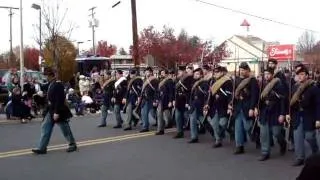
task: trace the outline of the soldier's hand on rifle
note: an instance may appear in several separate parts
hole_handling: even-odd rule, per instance
[[[257,117],[258,117],[259,113],[259,112],[258,108],[255,108],[254,112],[254,116]]]
[[[173,107],[175,107],[175,101],[172,102]]]
[[[284,123],[285,120],[285,116],[284,115],[280,115],[278,119],[278,120],[280,124]]]
[[[187,104],[185,105],[186,109],[190,110],[190,106]]]
[[[205,110],[203,111],[208,111],[209,109],[209,105],[205,105],[203,109]]]
[[[172,106],[172,102],[169,102],[168,107],[171,108]]]
[[[254,115],[254,110],[250,109],[248,115],[249,113],[249,117],[253,117]]]
[[[111,97],[111,102],[114,103],[115,103],[116,99],[113,97],[112,99]]]
[[[126,99],[124,97],[122,100],[122,104],[126,104]]]
[[[316,121],[316,125],[315,125],[317,129],[320,129],[320,121],[318,121],[320,120]]]
[[[231,116],[233,112],[232,113],[233,109],[232,105],[229,104],[228,107],[227,114]]]
[[[215,95],[215,99],[219,99],[220,96],[217,94]]]
[[[54,113],[53,118],[54,121],[57,121],[59,118],[59,114]]]
[[[206,116],[208,112],[209,111],[204,109],[203,112],[203,116]]]
[[[286,115],[286,117],[285,118],[287,123],[289,124],[291,120],[290,115]]]
[[[153,101],[153,106],[156,107],[157,107],[158,103],[156,100],[154,103]]]

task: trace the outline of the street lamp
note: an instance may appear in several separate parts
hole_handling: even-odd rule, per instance
[[[79,45],[85,43],[83,41],[79,41],[78,40],[77,45],[78,56],[80,56],[80,52]]]
[[[31,7],[36,10],[39,10],[39,66],[41,71],[43,72],[42,63],[42,32],[41,23],[42,25],[41,21],[42,23],[41,17],[42,15],[41,10],[41,6],[37,4],[32,4],[32,6]]]

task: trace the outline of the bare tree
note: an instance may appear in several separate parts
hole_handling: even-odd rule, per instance
[[[63,7],[63,0],[54,0],[56,1],[48,0],[42,0],[42,4],[41,8],[42,12],[42,21],[44,25],[42,28],[42,33],[41,35],[44,40],[44,44],[50,43],[53,48],[52,47],[52,51],[54,62],[54,67],[57,72],[60,72],[61,68],[60,64],[61,61],[59,52],[60,48],[58,44],[58,38],[60,37],[64,37],[68,39],[70,39],[70,37],[75,27],[76,27],[74,23],[67,20],[68,10],[68,8]],[[40,44],[39,37],[38,38],[39,30],[39,25],[35,28],[37,33],[35,39],[39,45]],[[56,74],[59,75],[59,73]]]
[[[313,49],[314,45],[315,47],[316,42],[315,38],[312,32],[306,31],[299,37],[297,48],[299,54],[302,55],[307,54],[305,53],[310,53]]]

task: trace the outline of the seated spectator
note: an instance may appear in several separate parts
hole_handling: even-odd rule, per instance
[[[90,90],[90,83],[89,78],[88,80],[85,76],[81,75],[80,74],[79,86],[80,94],[83,95]]]
[[[93,100],[88,94],[88,92],[84,92],[86,93],[82,96],[81,100],[84,104],[86,108],[89,108],[91,113],[95,113],[96,111],[96,106]]]
[[[70,88],[67,93],[66,98],[68,102],[71,106],[75,108],[76,114],[77,115],[83,115],[83,110],[85,105],[81,100],[79,96],[74,92],[74,89]]]
[[[8,102],[5,107],[5,111],[6,113],[7,119],[10,119],[13,113],[12,103],[12,99],[13,89],[15,88],[19,88],[20,90],[19,77],[17,75],[13,75],[11,80],[8,83],[8,87],[7,85],[8,90],[8,94],[9,98],[8,97]]]
[[[102,92],[101,88],[98,88],[95,93],[94,98],[95,104],[96,102],[96,110],[99,111],[103,103],[104,98],[103,91]]]
[[[17,87],[13,89],[12,96],[12,116],[17,117],[21,119],[21,123],[25,123],[27,122],[26,119],[27,119],[31,120],[32,118],[31,112],[31,108],[27,106],[24,102],[22,102],[23,99],[21,93],[21,89]]]
[[[35,115],[38,115],[38,112],[42,110],[44,110],[44,109],[46,105],[46,98],[44,93],[42,92],[44,91],[38,91],[37,93],[33,95],[33,107]]]
[[[24,85],[23,99],[26,105],[30,107],[31,109],[32,107],[32,102],[33,96],[36,92],[36,88],[33,80],[30,76],[29,78],[28,76],[27,81]]]

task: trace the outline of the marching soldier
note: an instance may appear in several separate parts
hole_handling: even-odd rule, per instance
[[[245,62],[242,62],[239,67],[240,71],[240,75],[241,81],[238,85],[235,91],[234,98],[235,96],[235,135],[236,149],[234,154],[244,154],[244,144],[246,141],[248,136],[247,136],[251,129],[254,118],[254,110],[257,106],[258,101],[259,97],[259,88],[258,84],[257,79],[249,74],[251,73],[249,65]],[[233,107],[230,106],[229,108],[231,111]]]
[[[67,152],[73,152],[77,150],[77,146],[69,124],[69,120],[72,116],[70,110],[65,103],[65,97],[64,87],[62,82],[56,79],[54,71],[51,69],[46,69],[45,73],[48,77],[50,83],[47,94],[48,104],[47,110],[46,110],[44,119],[41,126],[41,135],[40,142],[38,148],[31,150],[35,154],[47,154],[47,147],[49,143],[53,129],[55,124],[58,124],[66,140],[68,141],[69,145]]]
[[[141,107],[141,117],[143,124],[143,129],[140,131],[141,133],[150,131],[149,130],[149,114],[155,104],[156,90],[157,92],[158,84],[158,80],[153,74],[153,70],[151,67],[147,67],[145,71],[146,80],[145,81],[143,85],[141,94],[139,98],[138,97],[138,102],[139,104],[137,109],[140,109]]]
[[[194,70],[194,80],[195,82],[192,87],[190,97],[190,101],[188,105],[187,106],[190,113],[190,123],[191,135],[191,139],[188,143],[197,143],[198,141],[198,122],[202,116],[203,109],[204,105],[204,101],[207,99],[208,95],[208,90],[209,88],[208,81],[203,78],[203,72],[201,68],[198,68]]]
[[[290,86],[290,81],[287,81],[287,79],[284,72],[278,69],[277,65],[278,65],[277,59],[270,58],[272,59],[268,59],[268,68],[272,69],[274,71],[273,75],[275,79],[276,78],[280,79],[282,86],[284,90],[284,94],[283,95],[285,99],[285,110],[288,111],[289,109],[289,105],[288,107],[289,101],[289,96],[290,96],[292,92],[291,93],[292,88]],[[272,131],[270,131],[271,144],[273,145],[273,138]],[[281,132],[283,135],[284,136],[286,135],[284,127]],[[287,111],[286,115],[288,113]]]
[[[126,118],[124,131],[132,130],[132,123],[137,124],[137,122],[138,120],[133,116],[132,115],[134,108],[135,110],[137,99],[138,101],[138,97],[141,93],[143,82],[143,81],[141,78],[136,75],[136,71],[135,70],[131,70],[130,75],[130,81],[129,81],[127,90],[126,99],[123,101],[126,103],[124,111],[126,112],[127,118]],[[134,121],[135,118],[135,123]]]
[[[168,74],[169,72],[166,70],[162,70],[161,73],[162,80],[159,84],[159,87],[157,93],[157,105],[158,103],[157,111],[157,115],[158,127],[156,135],[163,135],[164,133],[165,126],[169,126],[171,119],[170,113],[171,115],[170,110],[173,106],[172,103],[174,99],[174,82],[172,78],[172,73]]]
[[[295,159],[293,166],[299,166],[304,164],[305,158],[305,150],[304,141],[307,141],[311,147],[313,154],[317,153],[319,149],[317,143],[316,137],[316,133],[315,129],[320,127],[320,96],[319,98],[320,93],[319,89],[314,81],[308,78],[309,72],[305,66],[301,65],[297,70],[296,75],[297,73],[299,86],[294,89],[294,93],[290,101],[291,115],[291,120],[293,125],[294,131]]]
[[[102,113],[101,121],[100,125],[97,127],[106,127],[106,122],[108,114],[108,111],[111,105],[111,99],[113,96],[114,86],[115,80],[116,82],[115,78],[111,77],[111,72],[107,72],[106,75],[106,81],[103,85],[102,87],[103,91],[103,103],[101,109],[101,115]]]
[[[214,74],[211,70],[211,69],[208,65],[204,65],[202,68],[204,73],[204,77],[208,82],[210,88],[214,83],[215,81]]]
[[[212,76],[212,72],[210,68],[207,64],[206,64],[202,66],[203,76],[206,78],[211,78]]]
[[[114,92],[113,96],[112,101],[115,105],[114,106],[114,112],[117,124],[112,128],[119,129],[117,128],[122,128],[122,125],[123,121],[121,117],[121,108],[125,101],[124,99],[126,94],[127,88],[127,82],[126,77],[123,76],[123,71],[121,70],[117,70],[116,74],[116,78],[117,80],[114,85]]]
[[[286,101],[285,92],[285,88],[280,79],[281,78],[274,77],[274,68],[267,68],[264,72],[264,78],[266,82],[261,93],[260,100],[260,119],[259,117],[260,123],[260,132],[261,152],[261,156],[258,161],[264,161],[269,159],[271,150],[270,144],[271,138],[275,137],[277,140],[280,147],[280,154],[284,155],[286,151],[286,143],[285,138],[283,132],[282,134],[284,119],[285,121],[286,108],[285,99]]]
[[[193,80],[193,75],[189,75],[184,72],[181,69],[180,73],[181,76],[178,80],[176,84],[175,91],[175,103],[174,101],[175,110],[174,115],[175,113],[175,117],[174,117],[176,122],[177,134],[173,137],[176,139],[185,137],[184,136],[184,128],[185,120],[186,106],[188,97],[190,97],[190,93]]]
[[[191,75],[189,76],[193,75],[193,66],[191,64],[186,67],[186,71],[187,75]]]
[[[214,131],[215,141],[216,141],[213,147],[216,148],[222,147],[222,141],[224,137],[228,121],[228,105],[229,105],[232,98],[232,92],[233,86],[231,78],[227,75],[227,69],[224,67],[217,66],[214,71],[214,76],[216,80],[216,82],[211,86],[209,99],[208,104],[205,109],[208,110],[209,115],[212,119],[212,124]]]

